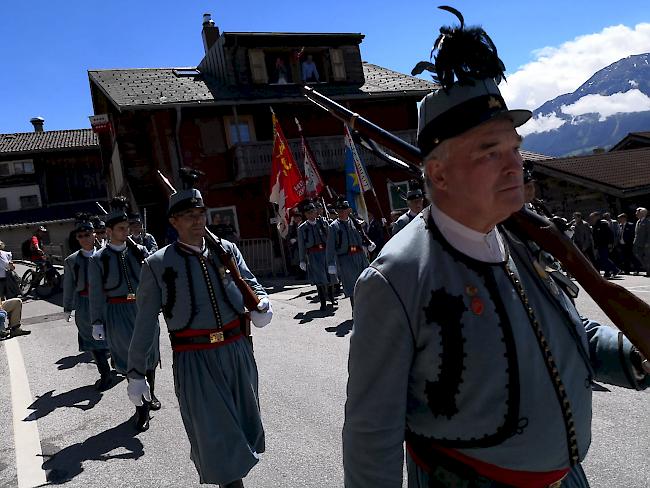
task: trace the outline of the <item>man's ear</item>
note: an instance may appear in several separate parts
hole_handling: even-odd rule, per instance
[[[425,162],[425,171],[428,178],[431,183],[433,189],[442,190],[446,190],[447,186],[446,177],[445,167],[443,162],[436,158],[431,158]]]

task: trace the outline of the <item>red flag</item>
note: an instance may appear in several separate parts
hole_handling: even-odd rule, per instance
[[[299,129],[304,157],[305,196],[310,199],[316,199],[321,193],[325,186],[322,178],[319,172],[317,164],[309,146],[302,132],[302,129],[297,118],[294,119]]]
[[[279,221],[277,225],[281,235],[285,237],[288,231],[289,210],[297,205],[304,199],[305,193],[305,186],[303,178],[295,162],[289,146],[275,115],[274,113],[272,116],[274,135],[274,142],[272,158],[271,183],[271,192],[269,200],[278,205]]]

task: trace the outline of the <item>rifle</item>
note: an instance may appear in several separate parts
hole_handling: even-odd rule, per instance
[[[206,240],[211,247],[216,250],[219,259],[224,267],[230,272],[234,282],[243,297],[244,303],[249,311],[259,311],[258,307],[260,300],[253,290],[243,278],[231,252],[226,250],[221,242],[221,239],[215,235],[205,226],[205,236]],[[160,170],[156,171],[165,185],[172,193],[177,192],[167,177],[164,176]],[[250,336],[250,329],[247,330],[247,336]]]
[[[146,257],[144,253],[133,240],[131,236],[127,236],[125,243],[141,264],[143,263]],[[108,213],[99,202],[96,201],[95,203],[100,210],[104,215],[108,215]]]
[[[591,263],[569,238],[547,219],[529,210],[524,207],[510,216],[503,224],[523,239],[535,241],[543,249],[557,258],[614,323],[646,358],[650,358],[650,306],[623,287],[604,279]],[[394,165],[411,173],[421,175],[425,155],[416,147],[367,120],[307,86],[302,86],[302,92],[306,98],[357,130],[364,137],[385,147],[404,160]],[[387,161],[398,158],[386,156]]]

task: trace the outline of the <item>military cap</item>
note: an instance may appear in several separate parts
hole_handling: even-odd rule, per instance
[[[316,209],[316,205],[312,202],[307,202],[303,207],[303,212],[307,212]]]
[[[205,208],[201,193],[196,189],[191,188],[176,192],[171,195],[168,210],[168,216],[193,208]]]
[[[344,210],[350,208],[349,202],[346,200],[338,200],[334,205],[334,209],[337,210]]]
[[[131,213],[133,214],[129,214],[128,219],[129,223],[134,223],[141,222],[141,217],[139,213]]]
[[[94,227],[89,215],[85,213],[80,213],[75,216],[75,232],[93,231]]]
[[[421,189],[413,189],[415,190],[410,190],[408,191],[406,196],[406,200],[411,200],[422,199],[423,197],[423,193]]]

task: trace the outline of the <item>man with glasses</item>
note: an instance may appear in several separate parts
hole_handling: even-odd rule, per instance
[[[95,251],[94,245],[95,237],[93,226],[86,214],[79,215],[75,227],[75,237],[79,245],[80,249],[67,257],[64,262],[63,297],[63,304],[66,315],[66,322],[70,322],[73,309],[75,313],[74,317],[78,332],[78,339],[79,351],[89,351],[93,357],[101,377],[95,385],[99,391],[106,391],[112,384],[111,370],[108,360],[108,346],[104,339],[97,340],[93,336],[93,328],[90,321],[88,267],[90,258],[94,255]]]

